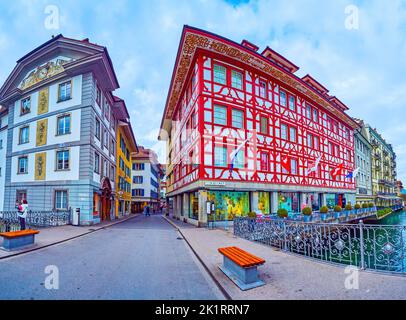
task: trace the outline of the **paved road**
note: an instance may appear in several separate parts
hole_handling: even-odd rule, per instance
[[[159,215],[149,217],[139,217],[68,242],[23,255],[0,261],[0,299],[191,299],[195,300],[224,298],[192,253],[184,240],[178,240],[179,233]],[[59,270],[59,290],[49,290],[45,289],[45,268],[49,265],[56,265]]]

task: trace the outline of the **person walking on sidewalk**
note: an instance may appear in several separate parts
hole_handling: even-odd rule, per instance
[[[150,208],[148,204],[146,207],[146,216],[151,216],[150,212]]]
[[[19,218],[20,226],[21,230],[25,230],[26,228],[26,221],[28,210],[28,205],[27,200],[23,199],[22,204],[18,205],[18,207],[17,214]]]

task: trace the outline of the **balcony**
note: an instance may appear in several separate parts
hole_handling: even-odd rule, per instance
[[[377,195],[382,196],[397,196],[397,195],[396,193],[382,192],[377,192]]]
[[[382,159],[381,158],[381,154],[377,152],[376,151],[373,155],[374,158],[378,160]]]

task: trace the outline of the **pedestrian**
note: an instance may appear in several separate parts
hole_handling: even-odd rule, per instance
[[[146,209],[146,215],[149,216],[150,216],[150,208],[147,204]]]
[[[17,214],[19,218],[20,226],[21,230],[25,230],[26,228],[26,219],[28,211],[28,205],[27,200],[24,199],[20,205],[18,207]]]

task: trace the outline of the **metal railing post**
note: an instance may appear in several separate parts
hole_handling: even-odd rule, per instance
[[[363,227],[363,220],[361,220],[359,221],[360,235],[360,253],[361,265],[361,269],[365,269],[365,262],[364,258],[365,250],[364,246]]]
[[[287,241],[286,226],[286,221],[284,218],[283,223],[283,228],[284,232],[283,230],[284,238],[284,246],[283,250],[285,251],[289,251],[287,249]]]

